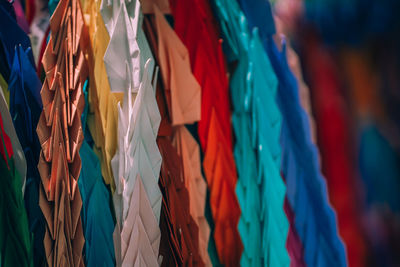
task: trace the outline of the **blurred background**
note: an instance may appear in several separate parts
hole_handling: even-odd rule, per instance
[[[303,76],[304,82],[300,87],[303,105],[313,118],[314,136],[320,150],[320,158],[324,175],[327,181],[330,200],[336,211],[340,234],[346,245],[349,266],[400,266],[400,220],[399,216],[400,196],[400,70],[400,1],[396,0],[276,0],[272,2],[278,34],[283,33],[298,57],[289,49],[288,54],[290,64],[296,65],[299,77]]]

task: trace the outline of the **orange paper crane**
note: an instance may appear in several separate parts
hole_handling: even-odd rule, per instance
[[[173,130],[172,138],[173,144],[182,160],[182,167],[185,184],[189,197],[189,208],[190,214],[199,228],[199,235],[198,242],[199,252],[203,262],[208,266],[212,266],[209,258],[207,249],[210,232],[210,228],[204,216],[207,185],[201,173],[201,166],[199,145],[184,125],[189,124],[200,120],[201,104],[201,88],[191,71],[189,58],[187,49],[168,23],[159,9],[155,7],[154,10],[158,41],[158,56],[162,78],[164,83],[164,92]]]
[[[232,150],[232,136],[230,102],[227,74],[224,58],[216,26],[210,6],[206,1],[186,0],[170,0],[171,9],[174,19],[174,27],[177,34],[187,48],[193,73],[201,87],[201,119],[198,124],[198,133],[202,150],[205,155],[203,166],[210,193],[210,204],[215,226],[214,235],[218,256],[222,264],[226,266],[238,266],[243,248],[237,227],[240,215],[240,208],[236,198],[235,189],[237,178],[236,168]]]
[[[82,251],[84,244],[84,239],[80,214],[82,202],[77,182],[81,167],[81,160],[78,152],[83,140],[83,133],[80,119],[84,104],[84,98],[82,92],[82,87],[87,77],[87,71],[86,62],[81,43],[85,40],[82,35],[84,24],[79,0],[61,0],[50,20],[51,36],[42,61],[46,76],[41,92],[43,104],[43,110],[37,128],[38,136],[42,147],[38,167],[40,173],[42,184],[40,191],[39,203],[46,220],[46,229],[44,242],[47,264],[51,266],[84,266]]]
[[[160,178],[160,185],[164,197],[163,208],[160,225],[162,232],[160,254],[164,256],[162,266],[174,266],[178,265],[191,266],[210,266],[210,261],[207,252],[207,247],[209,232],[209,227],[204,217],[204,208],[206,193],[206,185],[200,171],[201,165],[198,145],[184,125],[198,121],[200,117],[200,95],[201,88],[191,72],[187,50],[168,23],[158,7],[154,5],[150,14],[154,12],[155,16],[145,16],[144,24],[148,39],[160,68],[161,77],[157,85],[157,100],[162,119],[157,140],[163,159]]]

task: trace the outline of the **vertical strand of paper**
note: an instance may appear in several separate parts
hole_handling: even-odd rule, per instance
[[[100,8],[101,0],[96,1],[85,1],[84,6],[85,23],[89,27],[85,28],[90,40],[87,44],[87,54],[89,69],[89,109],[87,123],[95,145],[94,150],[100,161],[101,170],[104,181],[110,188],[113,193],[115,189],[115,184],[111,166],[111,159],[115,154],[117,147],[117,134],[118,114],[117,103],[122,100],[123,94],[116,92],[111,92],[104,62],[103,60],[110,38],[100,12]]]
[[[207,246],[203,246],[203,255],[199,249],[200,243],[198,217],[194,217],[191,211],[192,200],[191,193],[188,188],[189,179],[196,179],[188,174],[192,168],[189,156],[182,149],[182,141],[186,144],[186,140],[179,139],[179,132],[185,130],[183,125],[172,126],[172,122],[186,123],[188,116],[195,117],[199,115],[200,101],[193,111],[194,112],[183,113],[179,106],[183,98],[189,101],[200,100],[198,93],[194,99],[185,97],[193,91],[199,93],[200,88],[194,78],[190,77],[190,65],[185,56],[185,51],[180,41],[159,10],[158,6],[154,6],[155,19],[152,14],[145,17],[145,29],[157,62],[160,66],[161,75],[157,84],[157,100],[162,119],[157,139],[163,159],[160,178],[161,189],[164,194],[165,205],[163,205],[161,222],[162,232],[160,254],[164,257],[163,266],[167,266],[179,264],[198,266],[203,266],[206,261],[203,257]],[[200,168],[200,161],[193,163]],[[190,109],[191,104],[185,102],[186,106]],[[176,76],[179,70],[181,76]],[[165,230],[168,225],[170,230]],[[184,58],[184,62],[179,61]]]
[[[217,32],[209,4],[204,1],[177,1],[170,1],[172,13],[174,17],[174,29],[188,49],[193,73],[202,89],[201,119],[198,124],[198,133],[202,150],[205,155],[203,165],[210,192],[210,200],[211,210],[215,225],[213,234],[219,259],[225,266],[238,266],[242,251],[242,245],[237,228],[240,214],[240,210],[235,193],[235,189],[237,177],[235,163],[233,158],[232,143],[231,117],[228,90],[228,83],[225,66],[225,62]]]
[[[359,198],[359,191],[355,188],[357,173],[353,167],[355,162],[352,156],[354,152],[351,148],[351,134],[348,130],[350,125],[348,118],[349,111],[346,107],[345,100],[341,92],[342,88],[340,83],[338,74],[331,56],[323,51],[323,50],[314,39],[305,51],[305,59],[308,64],[308,72],[313,74],[310,80],[311,84],[314,108],[317,120],[318,132],[318,138],[321,149],[321,163],[322,170],[325,175],[329,189],[329,195],[337,212],[339,232],[347,246],[348,259],[350,266],[365,266],[365,257],[366,249],[360,220],[360,216],[357,211],[360,207]],[[361,86],[363,98],[369,95],[369,87],[365,84]],[[326,99],[331,99],[330,105],[326,105]],[[314,48],[313,53],[310,53],[311,48]],[[374,81],[369,83],[373,87]],[[358,72],[361,67],[357,67]],[[356,75],[362,77],[362,75],[358,74]]]
[[[321,172],[318,151],[312,137],[309,119],[307,114],[300,104],[298,82],[289,67],[286,55],[286,45],[285,40],[281,40],[282,51],[278,50],[277,45],[270,39],[265,39],[264,47],[268,52],[279,81],[278,94],[278,102],[284,118],[283,123],[281,139],[283,151],[282,174],[285,178],[288,190],[287,198],[294,213],[294,224],[298,235],[303,245],[305,263],[309,266],[317,265],[328,266],[333,263],[339,266],[346,266],[346,257],[343,243],[338,233],[335,212],[330,203],[326,184]]]
[[[215,11],[219,20],[224,41],[223,47],[231,66],[230,87],[233,106],[233,124],[236,140],[234,152],[239,175],[236,191],[242,212],[239,224],[239,230],[244,246],[244,252],[241,258],[241,265],[248,266],[278,265],[283,266],[288,265],[289,259],[285,246],[288,232],[288,222],[283,208],[286,188],[280,176],[280,164],[281,152],[279,141],[281,127],[281,115],[276,102],[277,79],[266,54],[261,45],[260,39],[257,29],[250,32],[247,21],[238,4],[220,0],[215,0]]]
[[[79,2],[75,0],[61,0],[58,5],[51,19],[50,25],[51,29],[51,36],[44,55],[43,64],[46,76],[41,92],[43,110],[37,128],[37,132],[42,148],[38,166],[42,182],[39,203],[46,220],[46,229],[44,242],[47,264],[51,266],[84,266],[82,254],[84,239],[80,214],[82,202],[77,182],[81,167],[81,160],[78,152],[83,140],[83,133],[81,123],[81,115],[84,105],[84,98],[82,92],[82,88],[88,73],[82,45],[85,38],[82,34],[83,30],[83,17]]]

